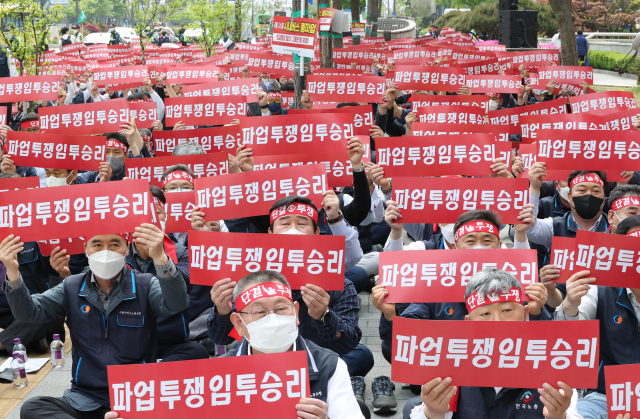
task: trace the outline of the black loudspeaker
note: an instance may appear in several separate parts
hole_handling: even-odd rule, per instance
[[[499,10],[517,10],[518,8],[518,0],[499,0]]]
[[[537,48],[538,19],[538,11],[533,11],[503,10],[499,10],[499,40],[500,44],[504,44],[508,48]]]

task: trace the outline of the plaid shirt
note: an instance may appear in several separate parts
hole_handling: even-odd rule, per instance
[[[332,350],[342,356],[354,350],[361,338],[362,332],[358,325],[359,315],[359,303],[356,291],[351,281],[345,278],[344,291],[329,291],[330,299],[328,308],[332,311],[328,325],[315,321],[308,313],[308,309],[299,291],[293,291],[293,300],[299,303],[299,333],[302,337],[311,341],[322,347]],[[229,316],[222,316],[218,314],[215,305],[208,317],[209,338],[218,345],[227,345],[235,340],[228,336],[233,327]],[[336,332],[341,332],[341,338],[336,337]]]

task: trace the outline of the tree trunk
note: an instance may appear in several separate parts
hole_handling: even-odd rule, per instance
[[[333,38],[333,48],[342,48],[343,46],[342,29],[339,30],[341,31],[336,32],[340,35],[339,36]],[[333,8],[339,11],[342,11],[343,7],[342,2],[342,0],[333,0]],[[345,18],[346,20],[346,15]]]
[[[320,38],[321,46],[320,44],[321,54],[321,68],[333,68],[332,55],[332,39],[330,31],[328,36],[321,36]]]
[[[351,0],[351,4],[352,22],[360,22],[360,11],[359,0]],[[353,36],[352,39],[352,45],[360,45],[360,37],[358,36]]]
[[[575,32],[571,6],[571,0],[548,0],[551,6],[558,23],[561,43],[562,66],[578,66],[577,44],[575,38]]]
[[[306,78],[305,74],[309,71],[310,66],[310,62],[305,64],[304,69],[305,69],[304,74],[300,75],[300,63],[294,63],[294,100],[293,109],[302,109],[303,107],[301,101],[302,90],[306,90]],[[301,12],[301,0],[297,0],[292,0],[292,12]],[[304,57],[300,57],[300,60],[304,60]],[[302,0],[303,2],[308,0]]]
[[[233,33],[233,38],[234,42],[242,42],[242,24],[241,20],[242,14],[242,0],[235,0],[235,21]]]
[[[366,22],[365,37],[371,37],[371,27],[372,17],[374,6],[375,8],[374,3],[376,3],[376,0],[367,0],[366,15]]]
[[[380,16],[380,1],[382,0],[372,0],[371,3],[372,3],[371,18],[371,32],[370,36],[374,38],[378,36],[377,32],[378,24],[378,20]]]

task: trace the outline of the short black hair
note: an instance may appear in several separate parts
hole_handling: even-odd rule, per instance
[[[128,148],[129,148],[129,145],[126,139],[126,135],[116,132],[112,132],[114,133],[107,133],[105,134],[106,140],[114,140],[118,141]]]
[[[287,82],[287,83],[281,85],[281,91],[294,91],[295,89],[294,84],[292,83]]]
[[[615,187],[610,193],[608,200],[610,206],[617,200],[624,197],[631,196],[635,196],[640,197],[640,186],[638,185],[627,184],[623,184]]]
[[[154,185],[150,185],[149,187],[150,191],[153,196],[153,197],[157,198],[164,204],[166,204],[166,199],[164,193],[159,187]]]
[[[582,30],[578,30],[577,33],[577,35],[583,35],[583,31]]]
[[[496,226],[499,231],[501,224],[501,220],[498,214],[492,211],[486,210],[472,210],[466,212],[459,216],[454,226],[454,233],[462,226],[470,222],[477,221],[484,221],[492,224]]]
[[[64,35],[68,33],[69,29],[68,27],[63,27],[60,32],[61,32],[62,35]]]
[[[631,229],[636,227],[640,227],[640,215],[635,215],[624,218],[619,224],[616,229],[616,233],[614,234],[626,235]]]
[[[139,92],[133,92],[128,95],[126,100],[129,101],[137,100],[141,100],[144,99],[143,95]]]
[[[167,169],[166,169],[161,178],[161,182],[164,182],[165,178],[171,173],[177,171],[185,171],[195,179],[195,175],[193,171],[186,165],[182,164],[177,164]]]
[[[20,120],[20,123],[23,123],[29,121],[35,121],[39,120],[39,116],[37,113],[31,112],[26,112],[28,113],[24,113]]]
[[[316,206],[309,198],[297,195],[290,195],[276,201],[269,210],[269,215],[273,211],[283,206],[287,206],[296,203],[300,203],[308,205],[315,209],[317,213],[318,211]],[[314,230],[318,227],[314,220],[313,224]],[[271,229],[273,226],[273,222],[271,222],[270,227]]]
[[[356,102],[341,102],[337,104],[336,108],[349,107],[356,106],[360,106],[360,104]]]
[[[569,185],[570,185],[573,179],[579,176],[580,176],[588,174],[596,174],[605,184],[607,181],[606,176],[606,172],[602,171],[584,170],[578,170],[571,172],[569,176],[568,177],[568,181]]]

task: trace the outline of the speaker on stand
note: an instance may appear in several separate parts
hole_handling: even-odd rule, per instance
[[[508,48],[537,48],[538,15],[538,11],[524,10],[516,10],[510,9],[508,10],[499,10],[499,40],[500,44],[504,44]],[[509,3],[510,0],[501,0],[500,4]]]

